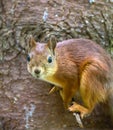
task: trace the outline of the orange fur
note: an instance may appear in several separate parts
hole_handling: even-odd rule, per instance
[[[34,47],[34,40],[32,40],[33,42],[33,47],[30,48],[31,51],[29,52],[30,60],[28,63],[28,71],[34,76],[40,79],[51,83],[58,87],[60,87],[59,91],[64,103],[65,108],[67,108],[71,111],[74,112],[79,111],[82,117],[86,116],[85,115],[90,113],[98,103],[102,102],[106,102],[111,96],[112,95],[111,90],[113,90],[113,63],[110,57],[105,51],[104,49],[92,41],[87,39],[70,39],[72,40],[68,40],[61,42],[57,43],[57,45],[52,40],[47,44],[43,44],[37,43]],[[78,105],[80,104],[74,103],[70,108],[69,105],[72,99],[76,94],[78,92],[79,92],[81,96],[84,103],[84,106]],[[49,92],[53,92],[58,89],[54,88]],[[38,70],[39,73],[35,73],[35,70]],[[52,41],[55,44],[53,45],[52,46]],[[47,60],[51,57],[50,61]],[[30,45],[32,45],[31,42]],[[52,62],[51,61],[52,58]]]

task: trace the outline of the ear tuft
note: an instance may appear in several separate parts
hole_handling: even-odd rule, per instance
[[[36,46],[36,42],[31,34],[30,36],[29,34],[28,40],[28,44],[30,49]]]
[[[55,54],[55,50],[57,42],[55,36],[51,36],[49,41],[47,45],[50,50],[53,54]]]

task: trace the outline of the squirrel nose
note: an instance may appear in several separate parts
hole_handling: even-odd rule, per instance
[[[39,74],[41,71],[38,69],[36,69],[34,70],[35,74]]]

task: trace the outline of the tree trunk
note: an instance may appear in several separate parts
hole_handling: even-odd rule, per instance
[[[93,3],[88,3],[88,0],[82,0],[78,1],[72,0],[22,0],[0,0],[0,130],[23,130],[27,129],[32,130],[53,130],[51,129],[60,130],[65,129],[69,130],[71,128],[73,129],[77,127],[76,119],[73,117],[72,113],[65,112],[59,93],[55,93],[51,95],[47,95],[52,86],[44,82],[39,81],[33,78],[27,71],[26,59],[27,49],[27,43],[29,35],[33,35],[36,40],[42,42],[47,42],[51,35],[55,35],[58,41],[61,41],[65,39],[76,38],[87,38],[91,39],[95,41],[106,49],[112,56],[113,50],[113,2],[110,0],[97,0]],[[97,110],[96,114],[100,116],[91,115],[88,119],[87,118],[84,122],[85,127],[96,128],[110,128],[109,118],[104,118],[99,112],[103,110]]]

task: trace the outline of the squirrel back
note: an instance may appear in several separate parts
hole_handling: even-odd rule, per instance
[[[83,116],[87,114],[91,113],[94,108],[98,103],[103,102],[110,101],[113,105],[112,101],[113,97],[113,63],[111,58],[110,57],[101,46],[90,40],[86,39],[71,39],[56,43],[56,39],[52,38],[50,40],[47,44],[40,43],[36,43],[34,39],[32,38],[31,37],[29,44],[29,49],[28,62],[27,66],[28,70],[32,75],[38,79],[40,79],[48,82],[51,83],[60,88],[60,94],[63,100],[64,104],[64,106],[73,112],[79,111],[82,118]],[[84,103],[84,105],[82,106],[76,103],[69,107],[69,104],[77,92],[79,92],[81,96]]]

